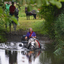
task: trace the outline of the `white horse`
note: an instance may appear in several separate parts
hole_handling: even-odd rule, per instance
[[[28,41],[28,45],[30,49],[39,48],[41,48],[40,44],[36,38],[30,38]]]

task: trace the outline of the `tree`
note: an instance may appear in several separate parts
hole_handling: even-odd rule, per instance
[[[59,8],[63,7],[62,6],[62,3],[60,2],[64,2],[64,0],[24,0],[20,0],[22,3],[23,3],[23,1],[27,4],[30,5],[28,4],[33,5],[37,5],[35,6],[40,7],[42,5],[47,5],[47,6],[51,4],[54,5],[55,5]],[[17,0],[18,2],[19,0]]]

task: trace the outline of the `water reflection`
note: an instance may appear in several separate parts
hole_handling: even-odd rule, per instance
[[[24,64],[22,63],[27,64],[38,64],[35,62],[40,62],[36,60],[39,60],[39,56],[41,52],[41,51],[36,52],[38,51],[29,51],[25,52],[27,51],[23,51],[19,53],[18,53],[17,57],[18,55],[17,59],[18,57],[18,64],[22,64],[20,63]],[[21,57],[19,60],[20,55]],[[21,61],[20,62],[20,60],[21,60]]]
[[[52,61],[50,56],[48,57],[46,52],[44,51],[12,51],[4,50],[0,50],[0,64],[51,64],[51,60]],[[3,63],[3,61],[4,61],[4,62]]]
[[[5,50],[1,50],[0,48],[0,64],[9,64],[9,57],[5,55]]]
[[[40,60],[41,64],[52,64],[52,59],[50,55],[49,57],[47,53],[43,51],[43,52],[40,57]]]
[[[6,50],[0,49],[0,64],[64,64],[64,60],[62,58],[61,60],[61,56],[59,60],[59,58],[56,58],[58,57],[53,54],[54,48],[52,45],[51,46],[50,44],[44,46],[43,44],[44,48],[46,46],[47,50],[45,51],[33,51],[21,50],[23,51],[19,50],[14,51],[16,50]]]
[[[17,60],[17,52],[15,51],[11,51],[5,50],[5,54],[8,58],[9,63],[7,64],[15,64]]]
[[[39,61],[39,56],[41,52],[42,51],[12,51],[4,50],[0,50],[0,64],[38,64],[36,63],[40,64]],[[4,61],[4,62],[3,63],[3,61]]]

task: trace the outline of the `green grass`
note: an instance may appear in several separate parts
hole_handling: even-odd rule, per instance
[[[31,19],[30,20],[26,20],[26,17],[19,17],[19,22],[18,20],[19,24],[18,26],[17,24],[17,30],[21,29],[26,30],[30,29],[28,28],[33,28],[33,31],[37,32],[39,34],[45,34],[45,31],[43,29],[44,27],[43,26],[44,22],[43,24],[44,20],[45,19],[37,19],[33,20],[31,16]]]

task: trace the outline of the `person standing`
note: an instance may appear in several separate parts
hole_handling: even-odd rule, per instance
[[[10,5],[8,1],[5,6],[5,10],[6,14],[9,14],[9,11]],[[7,32],[7,23],[5,23],[6,30]]]
[[[6,10],[5,8],[7,14],[8,11],[9,14],[9,10],[10,6],[9,1],[6,5]]]
[[[14,15],[15,17],[15,11],[16,7],[14,6],[14,2],[12,2],[12,4],[9,9],[10,11],[10,15],[13,16]],[[16,32],[16,23],[13,21],[12,21],[15,32]],[[10,28],[10,33],[11,31],[11,22],[9,26]]]
[[[14,2],[12,2],[12,6],[11,4],[9,11],[10,9],[10,15],[12,15],[13,16],[15,12],[16,7],[14,6]]]

